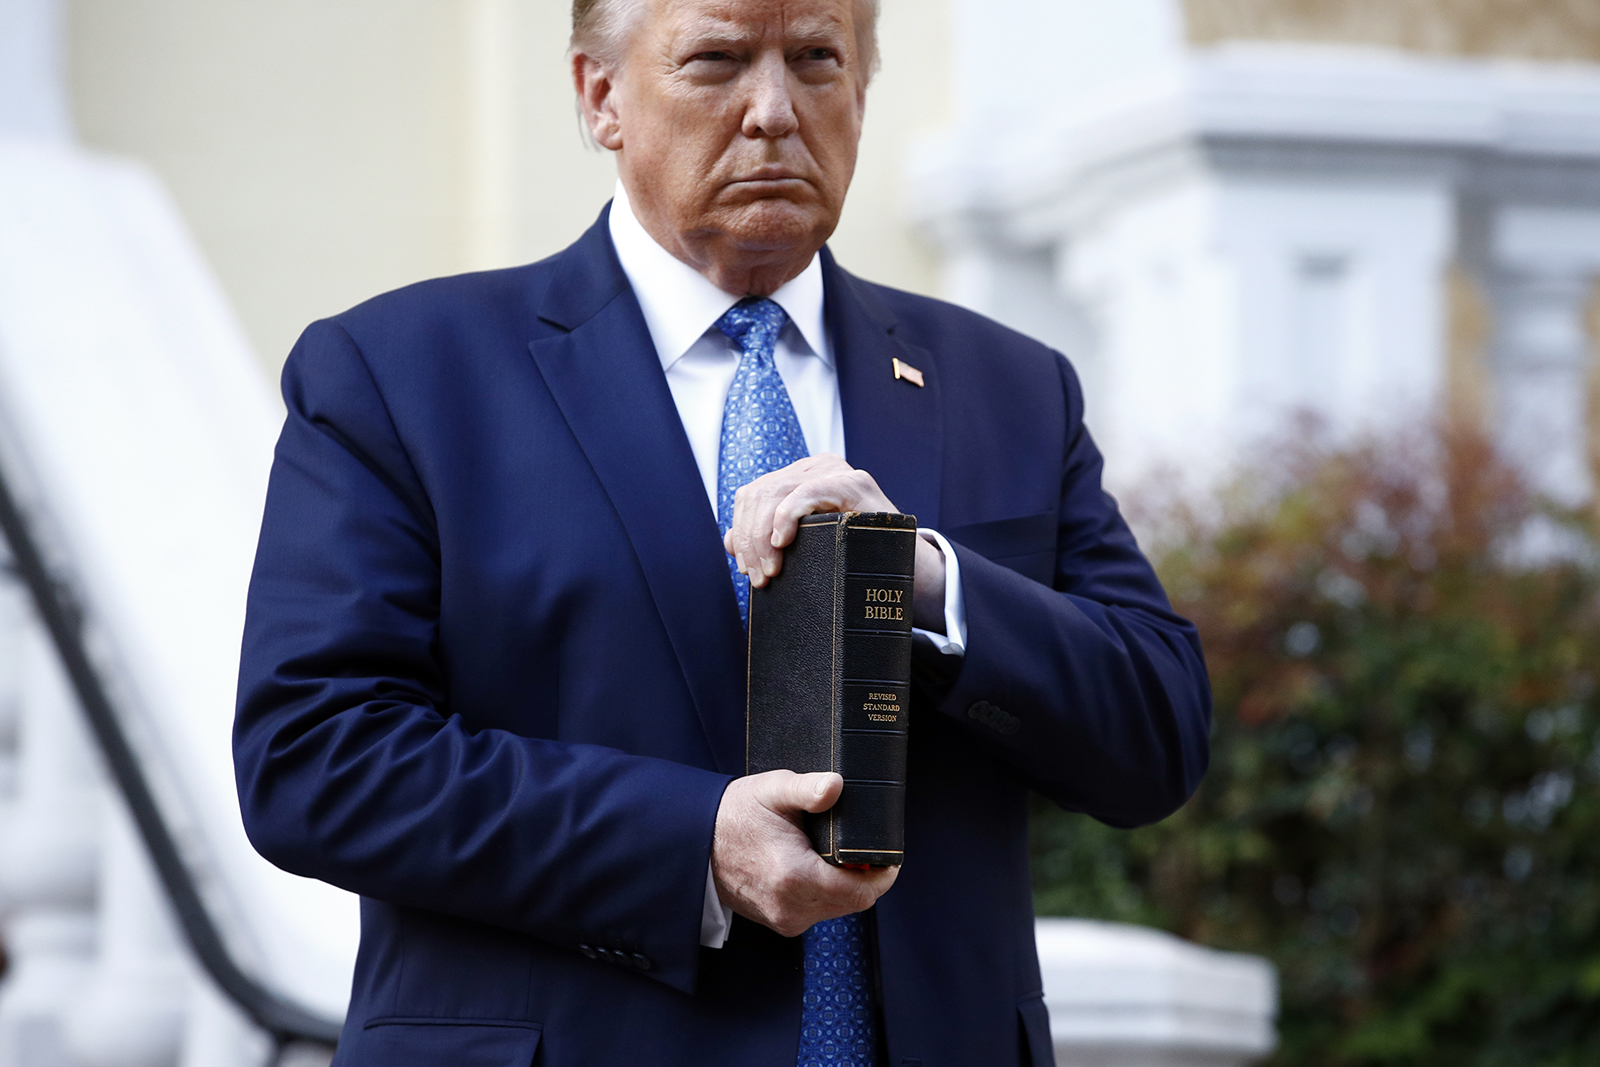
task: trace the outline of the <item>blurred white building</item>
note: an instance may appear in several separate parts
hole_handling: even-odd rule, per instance
[[[912,209],[943,249],[946,295],[1053,341],[1080,365],[1113,483],[1125,484],[1158,464],[1214,475],[1294,409],[1312,409],[1347,431],[1419,419],[1453,395],[1476,401],[1542,488],[1572,504],[1590,497],[1588,390],[1593,342],[1587,322],[1600,269],[1600,63],[1493,55],[1501,51],[1600,57],[1600,8],[1573,2],[1499,4],[1499,24],[1452,25],[1496,8],[1407,0],[1320,5],[1251,0],[956,0],[958,121],[914,158]]]

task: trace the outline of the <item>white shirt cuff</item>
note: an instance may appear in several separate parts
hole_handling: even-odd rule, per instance
[[[927,637],[939,652],[947,655],[964,656],[967,643],[967,625],[958,558],[949,542],[934,529],[923,527],[917,532],[937,546],[944,557],[946,570],[944,611],[945,633],[941,634],[917,628],[913,632]]]
[[[721,903],[715,883],[712,867],[708,860],[707,875],[707,884],[702,913],[699,942],[701,946],[720,949],[724,944],[730,931],[733,913],[731,908]]]

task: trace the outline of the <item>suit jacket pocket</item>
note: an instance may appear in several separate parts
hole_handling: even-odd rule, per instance
[[[382,1017],[369,1020],[362,1030],[341,1040],[334,1067],[531,1067],[542,1035],[538,1024],[513,1020],[401,1017]]]
[[[1053,511],[1039,514],[964,525],[939,531],[948,539],[990,560],[1046,585],[1051,585],[1054,579],[1058,517]]]

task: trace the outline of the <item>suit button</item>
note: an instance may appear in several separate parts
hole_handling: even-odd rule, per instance
[[[635,952],[632,956],[633,965],[642,972],[647,972],[651,970],[653,966],[652,961],[645,955]]]
[[[592,960],[596,960],[600,958],[599,951],[592,946],[585,944],[579,944],[579,949],[586,957]]]
[[[1003,735],[1014,734],[1020,725],[1020,720],[987,701],[978,701],[969,708],[967,714],[971,718]]]

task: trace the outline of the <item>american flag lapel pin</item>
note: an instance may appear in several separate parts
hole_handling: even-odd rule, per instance
[[[905,380],[920,388],[925,386],[923,374],[919,369],[897,358],[892,359],[895,380]]]

